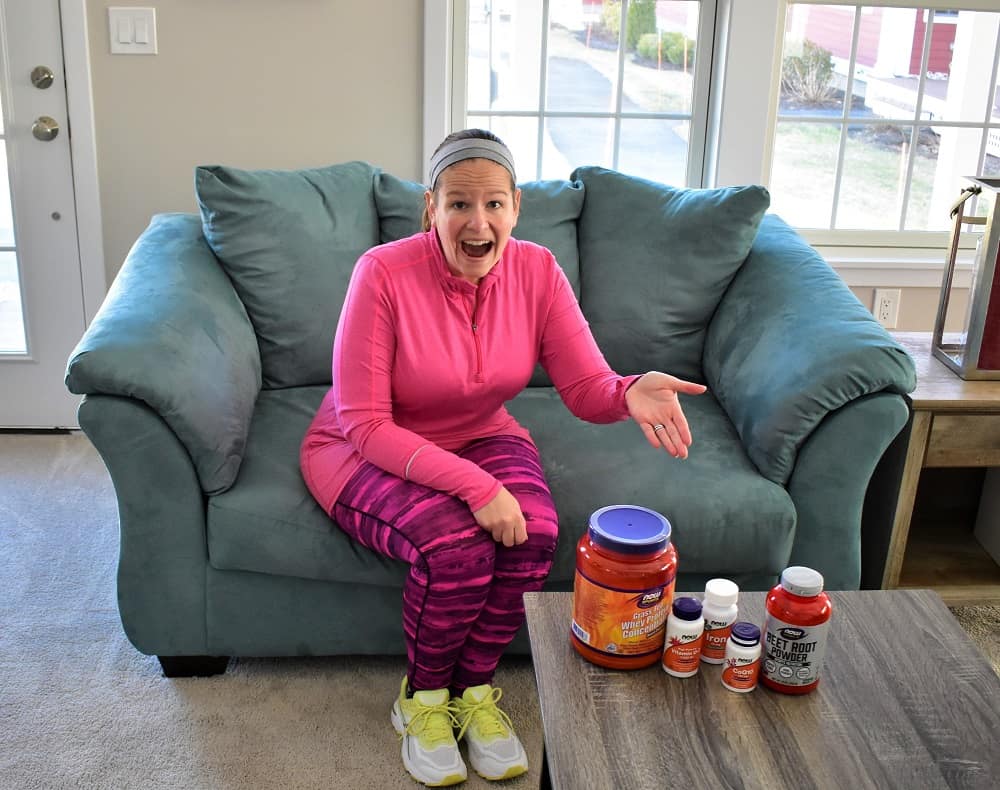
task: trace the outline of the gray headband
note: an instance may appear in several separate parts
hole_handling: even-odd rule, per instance
[[[508,148],[503,144],[491,140],[478,138],[468,138],[453,141],[443,146],[432,156],[430,164],[430,184],[432,191],[435,187],[437,180],[442,171],[451,165],[467,159],[478,158],[488,159],[502,166],[510,173],[512,180],[516,182],[513,158]]]

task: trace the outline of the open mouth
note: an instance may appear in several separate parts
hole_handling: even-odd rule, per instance
[[[489,241],[463,241],[461,245],[463,253],[472,258],[479,258],[484,257],[489,254],[493,247],[493,243]]]

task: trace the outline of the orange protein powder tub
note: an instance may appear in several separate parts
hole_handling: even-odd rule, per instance
[[[664,647],[665,622],[671,608],[676,574],[677,556],[670,539],[671,525],[664,516],[647,508],[629,505],[612,505],[592,513],[588,529],[577,544],[571,641],[576,650],[591,663],[614,669],[635,669],[649,666],[659,661]]]

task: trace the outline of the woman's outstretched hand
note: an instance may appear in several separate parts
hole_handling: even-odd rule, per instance
[[[707,388],[703,385],[683,380],[658,371],[644,373],[626,392],[626,402],[631,416],[640,426],[651,445],[656,448],[663,448],[674,457],[686,459],[692,437],[677,394],[701,395]]]
[[[509,546],[527,542],[526,522],[517,499],[504,487],[501,487],[496,496],[485,505],[472,513],[477,523],[485,530],[490,532],[496,542]]]

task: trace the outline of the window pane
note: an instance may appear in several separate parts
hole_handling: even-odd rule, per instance
[[[11,251],[0,252],[0,353],[27,353],[23,323],[23,315],[19,284],[16,254]]]
[[[620,133],[618,170],[627,173],[678,187],[686,186],[688,142],[690,123],[686,121],[661,119],[622,119]]]
[[[898,229],[901,215],[901,204],[906,176],[907,160],[911,138],[911,129],[892,124],[857,125],[849,130],[839,199],[837,208],[836,227],[843,229]]]
[[[982,167],[978,169],[978,172],[991,177],[1000,176],[1000,128],[990,128],[987,132],[987,143],[984,160]]]
[[[771,210],[793,226],[805,228],[830,228],[836,169],[841,126],[834,124],[779,122],[777,126],[770,188],[771,194]]]
[[[14,246],[14,237],[12,213],[6,147],[5,141],[0,138],[0,246]]]
[[[613,119],[575,118],[556,118],[547,118],[545,125],[546,134],[542,178],[566,178],[577,166],[594,165],[613,168]]]
[[[854,20],[854,9],[850,7],[790,4],[787,11],[782,61],[780,108],[782,114],[792,113],[814,115],[841,115],[846,87]]]
[[[994,13],[962,11],[949,17],[936,14],[933,30],[932,56],[928,71],[922,118],[932,120],[967,121],[983,123],[986,113],[988,99],[993,88],[990,76],[997,44],[997,33],[1000,14]],[[944,53],[938,54],[939,48],[947,52],[947,61]]]
[[[690,114],[693,106],[695,51],[699,14],[699,2],[655,2],[655,13],[647,16],[636,15],[634,26],[628,33],[629,42],[634,42],[634,50],[624,64],[623,111],[662,112]],[[639,23],[645,23],[646,27],[639,28]]]
[[[535,180],[537,177],[538,119],[534,117],[476,116],[469,113],[468,118],[469,125],[488,129],[498,135],[508,147],[514,157],[517,178],[519,182]],[[568,171],[559,177],[564,178],[568,175]]]
[[[557,14],[557,7],[564,5],[553,3],[547,40],[546,105],[547,110],[582,112],[616,112],[619,55],[618,51],[619,31],[618,17],[612,8],[615,4],[606,5],[607,10],[597,19],[573,28],[566,26],[570,20]]]
[[[470,112],[480,112],[490,109],[519,110],[537,110],[539,103],[539,88],[542,5],[534,0],[486,0],[469,3],[467,78],[467,107]]]
[[[982,130],[939,126],[940,135],[936,134],[934,129],[923,127],[920,132],[914,167],[905,227],[912,230],[949,230],[953,224],[949,216],[951,206],[963,188],[970,184],[964,177],[974,175],[978,172],[978,157],[982,141]]]

